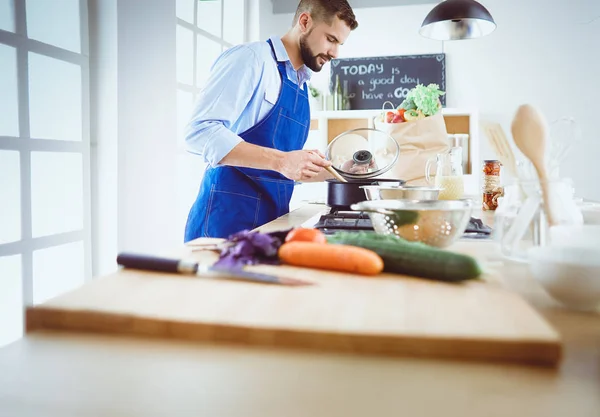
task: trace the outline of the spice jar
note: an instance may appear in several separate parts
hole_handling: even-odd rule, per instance
[[[498,206],[498,198],[503,195],[503,190],[500,179],[501,164],[499,160],[484,160],[483,167],[483,184],[482,207],[483,210],[495,210]]]

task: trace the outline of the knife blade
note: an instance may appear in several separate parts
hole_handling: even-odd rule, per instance
[[[230,268],[201,265],[197,262],[189,260],[173,258],[161,257],[151,255],[128,252],[123,252],[118,254],[117,259],[117,264],[125,268],[138,269],[142,270],[195,275],[208,278],[217,278],[249,281],[268,284],[273,284],[294,286],[314,285],[310,282],[286,277],[279,277],[272,275]]]

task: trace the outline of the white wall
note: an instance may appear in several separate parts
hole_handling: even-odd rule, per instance
[[[564,116],[573,116],[581,127],[583,141],[575,145],[563,165],[561,174],[574,180],[577,196],[600,201],[600,174],[597,170],[583,171],[593,167],[600,152],[600,134],[595,125],[600,93],[600,56],[596,53],[600,40],[600,0],[572,0],[567,3],[557,0],[481,0],[493,16],[498,26],[495,32],[484,38],[465,41],[441,42],[426,39],[417,34],[420,25],[432,5],[355,9],[359,25],[340,50],[340,57],[350,57],[436,53],[443,52],[447,54],[447,106],[454,108],[477,108],[480,113],[480,119],[501,122],[508,133],[513,114],[519,104],[528,102],[538,106],[550,122]],[[262,9],[260,19],[260,35],[263,40],[272,35],[282,35],[291,26],[292,14],[274,15],[270,10]],[[328,65],[312,79],[319,88],[327,89],[329,70]],[[481,148],[481,160],[494,156],[485,139]]]
[[[91,56],[92,120],[97,121],[91,126],[92,160],[95,168],[92,185],[93,192],[94,276],[116,269],[116,252],[124,250],[158,252],[172,248],[183,242],[183,231],[176,228],[177,167],[176,160],[176,111],[175,2],[159,0],[91,0],[90,5],[90,38]]]
[[[183,243],[183,232],[172,227],[176,215],[176,122],[176,69],[175,2],[160,0],[119,0],[118,95],[119,125],[119,241],[119,250],[159,251]]]
[[[267,8],[270,2],[266,1],[254,0],[246,0],[246,11],[247,15],[246,38],[248,42],[256,41],[260,40],[260,25],[261,11],[263,10],[270,11]]]
[[[92,198],[93,274],[103,274],[115,268],[116,264],[114,255],[117,251],[118,232],[117,227],[118,153],[117,74],[118,70],[117,59],[117,0],[91,0],[89,4],[90,28],[90,80],[91,144]]]

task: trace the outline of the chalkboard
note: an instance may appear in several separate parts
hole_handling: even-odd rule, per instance
[[[437,84],[442,91],[446,91],[445,74],[445,54],[393,56],[358,58],[335,59],[331,60],[330,73],[330,92],[334,89],[336,77],[339,74],[340,84],[346,87],[351,109],[381,109],[384,102],[389,101],[398,106],[405,98],[409,90],[419,84],[427,85],[431,83]],[[443,106],[445,106],[447,93],[440,97]]]

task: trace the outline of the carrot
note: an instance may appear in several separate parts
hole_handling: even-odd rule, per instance
[[[301,241],[305,241],[321,243],[327,243],[326,235],[317,229],[307,228],[294,228],[286,235],[285,242]]]
[[[379,273],[383,270],[384,264],[382,259],[378,254],[371,250],[355,246],[339,244],[331,245],[333,244],[300,241],[286,242],[279,249],[278,254],[280,259],[284,263],[296,266],[331,270],[369,275],[375,275]]]

